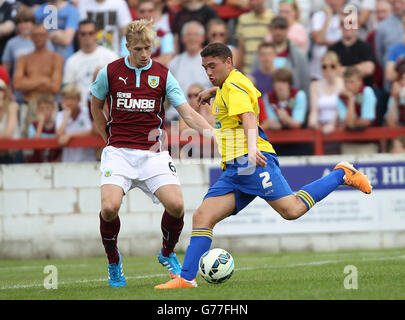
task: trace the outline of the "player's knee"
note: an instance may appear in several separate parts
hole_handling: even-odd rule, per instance
[[[104,202],[102,208],[101,213],[104,220],[108,222],[113,220],[118,216],[118,212],[120,207],[120,204],[118,204],[111,202]]]
[[[167,204],[166,204],[165,208],[169,214],[175,217],[179,218],[183,216],[184,214],[184,206],[182,201],[177,201],[175,200],[171,202]]]
[[[205,214],[202,209],[197,209],[193,215],[193,228],[208,228],[213,229],[216,223],[216,221],[210,217],[210,215],[205,212]]]

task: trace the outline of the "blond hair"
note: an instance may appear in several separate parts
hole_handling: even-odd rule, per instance
[[[156,36],[156,34],[154,30],[154,26],[153,22],[145,19],[139,19],[141,20],[136,20],[128,24],[126,31],[126,38],[128,45],[132,45],[138,42],[147,43],[153,43]]]
[[[325,61],[330,61],[339,65],[340,65],[340,61],[339,57],[335,51],[328,50],[323,56],[321,60],[324,64]]]
[[[61,91],[61,92],[62,97],[79,98],[79,100],[81,96],[81,92],[77,85],[74,83],[69,83],[65,85]]]

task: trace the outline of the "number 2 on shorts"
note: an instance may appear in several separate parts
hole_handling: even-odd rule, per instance
[[[262,181],[262,185],[264,189],[268,188],[268,187],[272,186],[272,182],[268,180],[270,180],[270,173],[265,171],[265,172],[260,173],[259,177],[263,178]]]

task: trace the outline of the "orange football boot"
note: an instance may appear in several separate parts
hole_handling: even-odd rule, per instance
[[[350,163],[346,161],[342,161],[335,166],[334,170],[339,169],[343,169],[345,173],[344,177],[343,178],[346,185],[356,188],[363,192],[367,194],[370,194],[372,190],[372,187],[366,175],[365,175],[361,172],[355,169]]]
[[[196,279],[189,281],[179,276],[176,276],[175,278],[163,284],[157,285],[153,288],[158,289],[169,289],[184,288],[197,287],[197,284]]]

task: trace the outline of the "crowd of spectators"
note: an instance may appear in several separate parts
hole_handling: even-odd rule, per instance
[[[130,21],[141,18],[153,20],[157,37],[153,45],[152,58],[168,67],[179,83],[191,105],[212,123],[213,119],[208,109],[199,109],[196,100],[198,93],[211,85],[201,65],[200,51],[207,43],[224,42],[232,50],[235,67],[248,76],[263,95],[259,100],[261,127],[266,130],[285,130],[297,128],[318,129],[328,135],[338,128],[349,130],[360,130],[372,126],[404,126],[405,120],[405,0],[141,0],[0,0],[0,138],[57,138],[62,149],[48,150],[0,150],[0,163],[59,161],[87,161],[96,159],[96,149],[64,147],[72,137],[95,134],[89,109],[91,97],[89,87],[98,72],[104,65],[128,54],[126,47],[125,28]],[[326,150],[334,153],[405,152],[404,138],[400,138],[393,141],[334,145]],[[178,118],[178,113],[166,104],[166,126]],[[287,154],[304,154],[311,151],[289,145]],[[180,122],[180,131],[190,130],[184,123]]]

